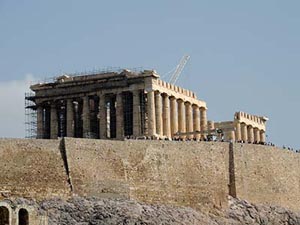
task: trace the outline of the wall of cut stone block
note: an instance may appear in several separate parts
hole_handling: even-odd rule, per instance
[[[300,154],[294,153],[290,151],[279,149],[275,147],[267,146],[244,144],[234,144],[234,151],[235,181],[237,197],[247,200],[254,203],[265,204],[271,204],[278,205],[298,211],[300,206],[300,158]]]
[[[14,139],[0,139],[0,200],[6,198],[23,197],[28,198],[43,199],[55,197],[67,198],[70,194],[70,189],[68,184],[63,161],[61,156],[60,147],[60,140],[36,140]]]
[[[273,204],[296,210],[300,207],[300,174],[300,154],[268,146],[244,144],[233,144],[231,149],[229,143],[213,142],[190,142],[135,140],[117,141],[67,138],[63,140],[40,140],[0,139],[0,200],[17,198],[21,197],[42,200],[56,197],[65,199],[74,196],[122,198],[129,198],[148,203],[160,203],[181,206],[189,206],[197,209],[204,208],[227,208],[227,197],[229,193],[239,198],[260,204]]]
[[[99,140],[71,139],[67,138],[65,142],[71,180],[76,195],[87,196],[132,198],[138,200],[149,203],[160,203],[195,207],[193,208],[210,207],[227,207],[228,179],[227,167],[228,155],[228,143],[186,142],[150,141],[115,141]]]

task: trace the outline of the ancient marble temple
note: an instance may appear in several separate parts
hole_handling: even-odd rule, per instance
[[[35,102],[35,107],[37,114],[37,138],[46,139],[55,139],[59,137],[76,137],[110,139],[122,139],[125,137],[137,137],[160,138],[172,139],[177,132],[188,134],[181,138],[199,139],[204,138],[205,134],[200,132],[207,130],[206,102],[197,99],[195,93],[177,86],[164,82],[155,71],[147,70],[137,73],[128,70],[124,70],[120,73],[112,72],[99,74],[79,76],[72,76],[64,75],[56,78],[55,82],[35,84],[31,86],[31,90],[36,94],[26,99]]]
[[[249,143],[264,144],[266,141],[266,123],[269,119],[267,117],[263,116],[252,115],[244,112],[236,112],[234,116],[234,121],[216,122],[213,123],[214,128],[224,130],[224,141],[234,141],[238,142]]]

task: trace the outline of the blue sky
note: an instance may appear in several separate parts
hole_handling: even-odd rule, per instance
[[[206,1],[196,0],[192,1],[164,0],[141,1],[133,0],[124,1],[78,0],[53,0],[49,1],[33,0],[0,0],[0,83],[1,117],[0,136],[17,137],[24,137],[23,121],[24,123],[23,93],[28,85],[28,80],[41,79],[58,75],[63,72],[75,72],[111,66],[116,67],[155,69],[162,75],[173,69],[184,54],[189,54],[191,58],[177,84],[196,92],[199,98],[207,102],[209,109],[209,119],[219,121],[232,119],[235,111],[244,111],[269,117],[268,132],[269,140],[281,146],[286,145],[300,149],[299,131],[300,123],[300,93],[299,89],[300,79],[300,29],[299,1],[259,0],[247,1]]]

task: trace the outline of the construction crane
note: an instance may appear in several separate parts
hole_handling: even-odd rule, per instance
[[[169,81],[169,83],[174,85],[176,83],[184,68],[190,58],[190,56],[188,55],[184,55],[180,61],[180,62],[177,66]]]

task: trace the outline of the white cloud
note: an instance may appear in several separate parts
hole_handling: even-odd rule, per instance
[[[25,138],[25,100],[24,102],[25,93],[29,91],[29,87],[35,80],[32,74],[27,74],[23,80],[19,80],[0,82],[0,101],[1,105],[0,110],[0,137],[10,137]]]

